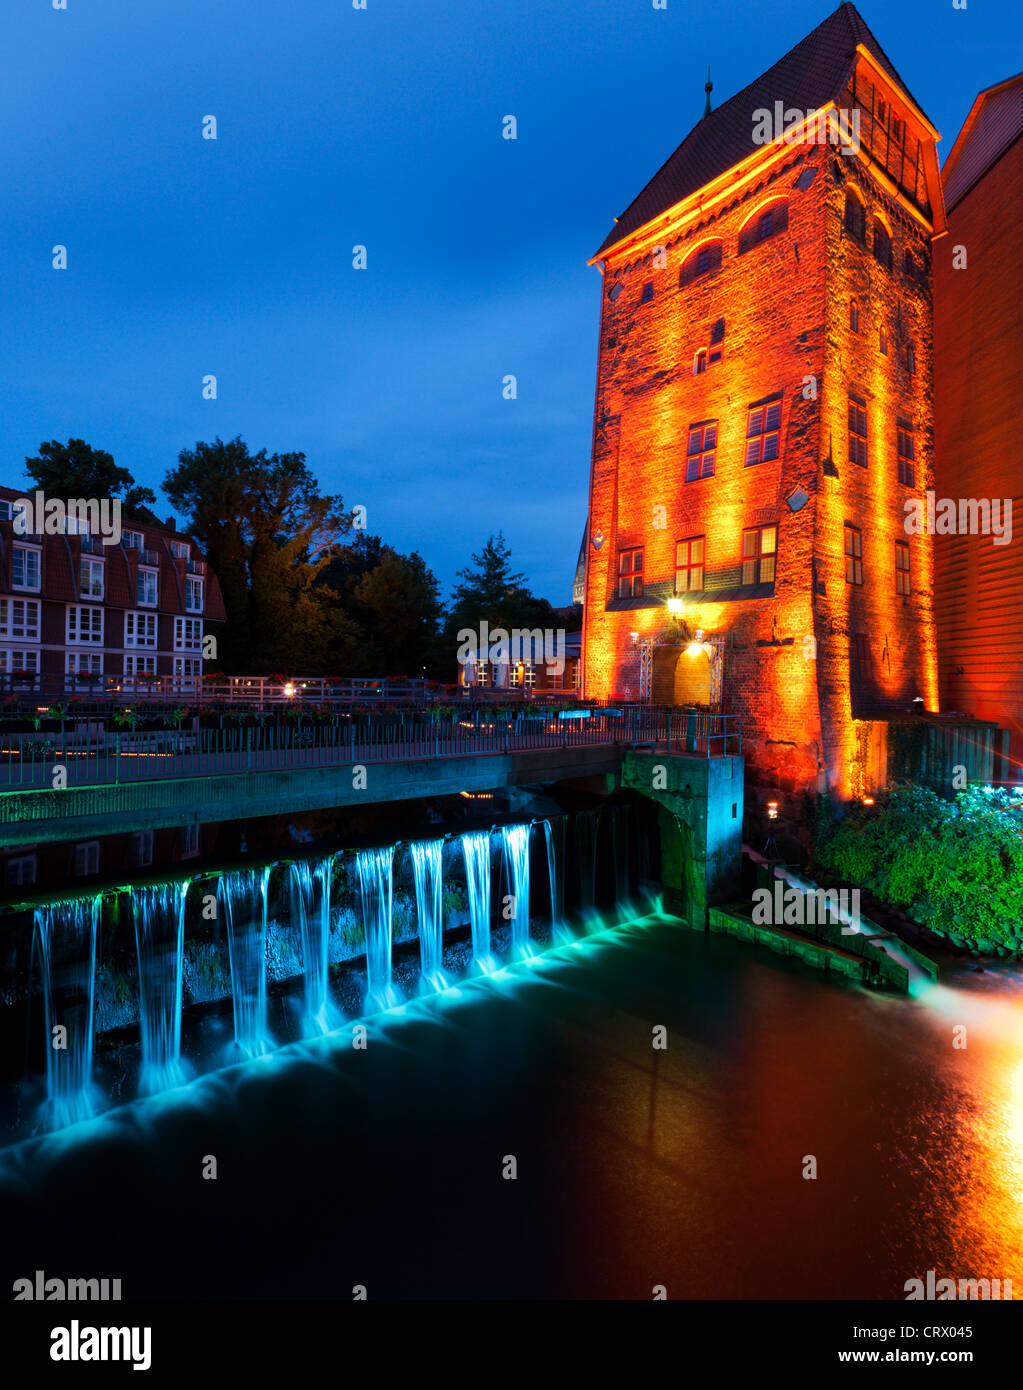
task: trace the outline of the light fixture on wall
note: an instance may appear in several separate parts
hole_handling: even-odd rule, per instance
[[[674,617],[679,617],[683,611],[683,601],[680,597],[675,596],[667,598],[667,609],[670,615]]]
[[[637,644],[639,639],[639,632],[631,632],[630,637],[633,645]]]
[[[777,801],[767,801],[767,814],[769,819],[774,820],[778,818],[779,804]]]

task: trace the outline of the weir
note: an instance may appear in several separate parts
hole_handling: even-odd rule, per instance
[[[95,969],[99,914],[98,896],[46,905],[35,913],[35,935],[41,962],[46,1032],[47,1119],[52,1127],[60,1128],[93,1115],[92,1076]]]
[[[180,1084],[186,1078],[180,1059],[184,930],[184,917],[187,883],[139,887],[131,892],[139,976],[139,1018],[142,1053],[141,1093],[155,1093]]]
[[[413,867],[422,975],[432,988],[442,990],[447,987],[448,981],[442,970],[443,944],[443,879],[442,870],[444,839],[412,843],[409,848]]]
[[[236,1048],[249,1059],[269,1050],[266,1013],[266,925],[267,887],[270,870],[269,866],[261,870],[244,870],[221,878],[220,893],[228,939]]]
[[[400,1000],[392,984],[393,906],[393,845],[384,848],[361,851],[357,854],[357,868],[366,941],[367,979],[368,998],[380,1009],[391,1007]]]
[[[530,872],[529,861],[530,825],[510,825],[502,827],[501,833],[506,875],[511,901],[509,905],[512,934],[512,954],[517,958],[532,954],[529,939],[529,912]]]
[[[490,893],[491,877],[490,854],[490,833],[481,831],[469,833],[461,837],[465,865],[471,922],[473,955],[476,962],[482,970],[489,973],[494,963],[490,951]]]
[[[337,1016],[328,999],[328,949],[330,926],[330,901],[333,854],[319,860],[293,863],[288,866],[289,895],[292,918],[298,922],[301,934],[304,973],[305,1031],[308,1035],[325,1034],[336,1026]]]

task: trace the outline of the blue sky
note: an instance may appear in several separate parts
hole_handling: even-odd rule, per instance
[[[538,593],[567,603],[585,514],[599,307],[599,272],[585,265],[611,224],[700,116],[708,61],[718,103],[750,81],[831,12],[832,3],[674,0],[658,11],[647,0],[369,0],[363,12],[346,0],[68,0],[65,12],[42,0],[4,6],[0,242],[4,273],[0,359],[1,481],[20,485],[24,458],[44,439],[78,435],[107,450],[155,490],[183,446],[241,433],[253,449],[304,450],[323,487],[367,508],[369,527],[402,550],[419,549],[449,590],[456,571],[499,528]],[[859,9],[950,148],[976,92],[1022,68],[1023,8],[1010,0],[973,0],[958,12],[949,0],[864,1]],[[52,269],[51,247],[68,246],[68,271]],[[204,374],[217,375],[218,400],[201,399]],[[201,139],[202,117],[217,116],[218,140]],[[504,115],[517,116],[518,140],[500,138]],[[368,247],[368,269],[352,270],[353,245]],[[501,399],[504,375],[517,376],[518,400]]]

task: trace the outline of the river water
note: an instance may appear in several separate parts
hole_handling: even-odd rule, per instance
[[[1008,968],[960,973],[914,1000],[870,993],[736,941],[691,932],[652,917],[369,1020],[367,1047],[354,1049],[351,1028],[223,1072],[0,1155],[3,1265],[9,1279],[32,1274],[121,1277],[125,1297],[349,1297],[362,1284],[371,1298],[648,1298],[662,1284],[670,1298],[905,1298],[904,1283],[935,1268],[939,1276],[1010,1279],[1023,1294],[1023,977]],[[217,1177],[203,1179],[209,1156],[217,1158]],[[666,1029],[664,1050],[652,1046],[658,1028]]]

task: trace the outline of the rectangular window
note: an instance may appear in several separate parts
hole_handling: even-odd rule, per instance
[[[174,650],[179,651],[200,651],[202,646],[202,634],[203,624],[201,619],[195,619],[176,617],[174,621]]]
[[[0,638],[24,641],[40,641],[40,600],[0,598]]]
[[[908,346],[906,350],[906,366],[909,374],[914,374],[916,366],[915,350],[912,346]]]
[[[80,597],[85,598],[103,599],[104,595],[104,562],[94,560],[82,557],[80,564]]]
[[[0,675],[7,675],[13,678],[22,678],[39,675],[39,651],[34,649],[0,649]]]
[[[896,541],[895,546],[895,569],[896,593],[900,595],[909,595],[911,591],[910,550],[908,542]]]
[[[845,574],[847,583],[861,585],[863,581],[862,556],[862,538],[860,529],[845,522],[844,531]]]
[[[171,552],[174,557],[180,559],[188,559],[190,555],[190,547],[187,542],[177,541],[171,541],[170,546]]]
[[[181,682],[174,687],[180,690],[194,690],[201,675],[202,661],[198,658],[176,656],[173,660],[173,672],[176,682]],[[513,668],[512,674],[513,679],[517,668]]]
[[[137,603],[141,606],[155,606],[157,602],[157,572],[150,570],[144,570],[140,568],[137,575]]]
[[[66,670],[67,674],[87,675],[94,676],[102,674],[102,665],[103,659],[101,654],[88,652],[68,652],[65,654]]]
[[[714,421],[690,427],[687,447],[686,478],[687,482],[714,475],[714,471],[717,433],[717,422]]]
[[[17,545],[12,546],[12,587],[31,590],[39,590],[41,581],[41,554],[39,550]]]
[[[157,618],[155,614],[140,613],[128,611],[125,616],[124,646],[136,648],[157,648]]]
[[[705,545],[705,537],[698,537],[676,542],[675,594],[704,590],[704,567]]]
[[[744,530],[742,540],[742,582],[743,586],[773,582],[776,574],[777,526],[772,525]]]
[[[122,530],[122,542],[125,547],[132,549],[140,550],[144,548],[144,534],[133,530]]]
[[[851,673],[855,681],[862,683],[870,679],[870,651],[868,638],[866,634],[855,634],[852,639],[850,651],[850,657]]]
[[[156,675],[156,655],[126,654],[124,660],[124,670],[126,676],[145,675]]]
[[[70,605],[67,610],[67,643],[73,644],[103,645],[103,622],[104,610],[98,607]]]
[[[189,858],[197,856],[200,850],[200,825],[196,822],[181,827],[180,844],[180,858]]]
[[[745,460],[746,466],[777,458],[779,453],[779,444],[781,399],[777,398],[770,401],[750,408],[748,417],[747,440]]]
[[[8,886],[27,886],[37,883],[37,856],[33,854],[17,856],[8,860],[6,868],[6,879]]]
[[[132,866],[137,867],[147,867],[152,865],[153,859],[153,850],[154,832],[151,830],[135,831],[132,837]]]
[[[90,842],[76,844],[74,851],[74,876],[90,876],[98,873],[100,866],[100,842],[95,840]]]
[[[849,456],[851,462],[866,468],[868,461],[867,432],[867,416],[864,402],[850,395],[848,401]]]
[[[618,598],[639,597],[643,596],[643,548],[620,551],[618,570],[619,575]]]
[[[911,487],[915,487],[914,440],[913,427],[910,422],[899,419],[897,423],[898,482]]]
[[[203,581],[199,579],[186,578],[185,585],[185,611],[202,613],[203,609]]]

